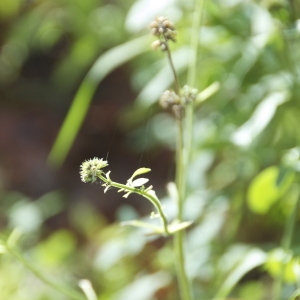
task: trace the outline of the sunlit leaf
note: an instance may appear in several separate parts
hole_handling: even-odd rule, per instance
[[[152,170],[149,168],[140,168],[136,170],[133,174],[131,178],[132,179],[137,176],[142,174],[150,172]]]
[[[264,170],[255,177],[251,183],[248,192],[248,204],[251,210],[256,213],[263,214],[267,213],[272,206],[287,190],[290,186],[293,181],[294,177],[294,173],[285,173],[278,183],[279,172],[280,174],[278,167],[273,166]]]

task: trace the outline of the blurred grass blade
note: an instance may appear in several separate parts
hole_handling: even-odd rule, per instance
[[[257,248],[253,248],[247,253],[241,262],[232,272],[232,273],[228,275],[225,281],[221,287],[217,294],[214,298],[214,300],[223,299],[225,299],[243,276],[253,269],[264,264],[265,263],[267,258],[267,254],[262,250]]]
[[[86,115],[95,91],[100,81],[112,71],[119,66],[132,59],[136,56],[146,51],[149,47],[149,37],[148,36],[143,36],[115,47],[100,56],[87,74],[80,86],[74,98],[71,106],[64,121],[52,148],[48,157],[48,164],[58,167],[63,163],[77,135]]]

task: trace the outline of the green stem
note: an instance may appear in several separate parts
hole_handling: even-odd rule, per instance
[[[164,213],[160,202],[158,198],[155,196],[144,190],[132,187],[122,184],[113,181],[106,178],[102,175],[99,175],[99,178],[109,186],[112,186],[121,190],[123,190],[129,192],[135,193],[149,200],[156,208],[162,220],[163,225],[166,235],[170,234],[168,227],[168,222],[166,217]]]
[[[291,249],[291,245],[297,219],[297,215],[299,211],[300,205],[300,195],[299,186],[294,186],[296,195],[295,207],[292,210],[291,214],[287,220],[285,229],[282,241],[282,247],[285,253],[286,253]],[[283,261],[280,275],[275,283],[275,299],[277,300],[281,299],[281,294],[282,290],[283,280],[285,266],[286,266],[284,262]]]
[[[49,286],[56,290],[65,295],[70,299],[79,300],[83,300],[86,298],[78,292],[70,288],[54,282],[46,277],[41,271],[36,268],[28,261],[17,251],[9,246],[6,242],[5,247],[8,253],[9,253],[13,256],[19,261],[27,268],[36,276],[42,281]]]
[[[180,94],[180,87],[179,82],[175,68],[171,54],[171,52],[169,48],[168,40],[163,33],[164,40],[165,38],[165,42],[167,46],[167,48],[166,49],[169,62],[174,78],[175,86],[175,90],[178,95]]]
[[[188,72],[187,79],[187,83],[190,87],[194,87],[195,85],[196,80],[197,60],[198,47],[199,43],[198,41],[200,22],[201,24],[201,16],[203,8],[204,0],[197,0],[195,4],[195,9],[193,15],[193,21],[191,33],[191,52],[189,62]]]
[[[186,273],[185,265],[184,246],[184,240],[185,234],[183,230],[176,233],[174,239],[174,248],[176,259],[176,268],[178,279],[180,294],[182,300],[189,300],[193,299],[191,291],[190,283]],[[185,167],[184,153],[183,128],[183,123],[181,119],[176,122],[178,122],[178,126],[176,160],[176,182],[178,197],[178,219],[180,223],[183,218],[183,210],[185,193],[184,182],[185,178],[182,176],[187,173],[184,171]]]
[[[204,0],[195,1],[195,7],[193,15],[193,20],[191,32],[191,50],[189,62],[188,72],[187,79],[187,83],[190,87],[194,87],[196,83],[197,58],[198,49],[199,45],[199,30],[201,22],[201,18],[203,9]],[[186,164],[189,165],[190,161],[193,141],[194,115],[194,107],[195,109],[194,103],[192,103],[186,107],[186,160],[187,160]]]
[[[185,200],[187,178],[192,146],[193,134],[193,126],[194,106],[191,104],[186,107],[186,115],[184,120],[185,126],[185,132],[183,128],[183,120],[178,120],[177,148],[176,151],[176,183],[178,191],[178,219],[180,223],[183,218],[184,198]],[[176,267],[178,276],[181,299],[190,300],[194,298],[193,295],[190,281],[186,273],[185,266],[184,245],[185,235],[185,231],[178,231],[175,236],[174,243],[176,259]],[[200,18],[203,4],[203,0],[199,1],[195,1],[195,8],[193,18],[191,41],[192,52],[190,58],[188,73],[188,85],[192,87],[195,85],[197,59],[198,39],[198,31],[200,22]],[[168,55],[171,67],[174,73],[175,83],[177,78],[168,48]],[[179,92],[179,87],[178,80],[176,85]],[[186,138],[184,141],[184,133]]]

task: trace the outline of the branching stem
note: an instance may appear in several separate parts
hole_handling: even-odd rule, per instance
[[[145,190],[138,188],[131,187],[127,185],[121,184],[108,179],[102,175],[98,175],[99,179],[109,186],[111,186],[127,192],[135,193],[147,199],[154,205],[158,212],[162,220],[163,227],[166,235],[169,235],[170,233],[168,229],[168,222],[166,217],[164,213],[160,202],[156,196],[155,196],[146,189]]]

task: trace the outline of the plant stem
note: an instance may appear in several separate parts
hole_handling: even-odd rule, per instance
[[[201,21],[201,15],[202,13],[204,0],[197,0],[199,1],[195,1],[195,7],[193,15],[193,22],[191,32],[191,51],[190,55],[188,71],[187,80],[187,84],[191,87],[195,86],[196,77],[197,63],[198,44],[198,34]]]
[[[168,40],[163,33],[164,40],[165,38],[165,42],[167,46],[167,48],[166,49],[169,63],[174,77],[175,86],[175,90],[178,95],[180,94],[180,87],[179,82],[172,58],[170,49],[169,48]]]
[[[183,219],[183,212],[187,178],[192,146],[193,132],[193,124],[194,106],[191,104],[186,107],[186,115],[184,120],[180,119],[177,122],[178,131],[177,134],[176,163],[176,181],[178,196],[178,219],[180,223]],[[193,295],[190,281],[186,273],[185,264],[184,245],[185,235],[185,231],[180,231],[175,234],[174,243],[176,259],[176,266],[178,277],[180,293],[181,299],[190,300],[194,298]],[[188,74],[188,83],[191,87],[195,85],[198,42],[198,31],[200,22],[200,18],[203,4],[203,0],[199,1],[195,1],[195,8],[193,18],[191,41],[191,47],[192,51],[190,59]],[[179,85],[169,49],[167,47],[169,61],[174,75],[175,83],[177,90],[178,95],[179,93]],[[185,123],[185,131],[183,127]],[[186,139],[184,141],[184,134]]]
[[[187,82],[188,85],[193,88],[195,86],[196,82],[197,59],[198,47],[199,43],[198,41],[199,29],[201,21],[201,17],[202,13],[204,0],[195,1],[195,7],[193,15],[193,20],[191,32],[191,50],[188,69]],[[185,145],[186,149],[186,163],[187,167],[185,168],[186,172],[190,163],[192,148],[193,140],[194,118],[194,107],[195,107],[194,103],[190,103],[186,108],[186,115],[185,119],[186,125],[186,131],[185,133],[186,137],[186,141]],[[185,180],[183,189],[186,190],[186,180]],[[187,174],[184,174],[184,177],[187,178]]]
[[[160,202],[157,197],[150,193],[137,188],[132,187],[109,180],[103,176],[99,174],[99,178],[109,186],[112,186],[117,188],[121,190],[125,190],[125,191],[134,193],[138,194],[147,199],[154,205],[158,212],[162,220],[163,225],[166,235],[170,235],[168,228],[168,222],[166,217],[164,213]]]
[[[287,220],[285,229],[282,241],[282,247],[285,253],[289,251],[291,247],[292,239],[294,233],[297,216],[300,206],[300,189],[298,185],[294,185],[295,193],[295,205],[291,212],[291,213]],[[285,262],[283,262],[282,265],[282,269],[280,275],[275,283],[275,289],[274,287],[275,293],[275,299],[277,300],[281,299],[281,295],[283,280],[285,266]]]
[[[177,121],[178,132],[177,135],[176,162],[176,182],[178,197],[177,201],[178,209],[178,221],[181,222],[183,218],[183,208],[185,192],[184,187],[184,180],[183,175],[185,174],[184,169],[185,166],[184,161],[184,154],[183,131],[183,123],[181,119]],[[176,259],[176,267],[178,279],[180,294],[182,300],[189,300],[193,299],[191,291],[190,283],[186,273],[185,265],[184,244],[184,232],[183,230],[176,233],[174,239],[174,248]]]
[[[66,286],[64,286],[55,282],[54,282],[46,277],[42,272],[35,267],[28,261],[17,251],[9,246],[7,242],[5,245],[5,249],[13,256],[19,261],[27,268],[36,276],[42,281],[49,286],[65,295],[70,299],[77,300],[83,300],[86,298],[78,292]]]

